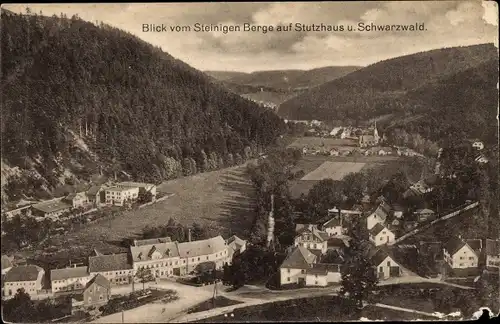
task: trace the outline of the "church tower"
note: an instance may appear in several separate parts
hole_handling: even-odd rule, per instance
[[[376,144],[378,144],[380,140],[380,139],[377,128],[376,122],[375,120],[374,131],[374,140]]]

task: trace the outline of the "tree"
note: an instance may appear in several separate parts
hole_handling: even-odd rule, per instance
[[[141,204],[147,203],[152,201],[153,199],[153,194],[150,192],[152,191],[140,190],[138,196],[138,202]]]
[[[363,306],[363,302],[366,301],[377,288],[378,280],[374,267],[367,255],[366,247],[369,243],[366,238],[364,227],[361,222],[356,222],[353,226],[350,233],[351,239],[348,247],[345,248],[344,256],[345,262],[341,268],[341,286],[340,295],[347,297],[355,306],[359,311]]]
[[[18,323],[36,321],[36,310],[33,302],[30,297],[28,293],[25,292],[24,288],[19,288],[14,297],[4,302],[2,306],[3,310],[4,319],[8,321]]]
[[[205,230],[199,223],[193,222],[191,229],[191,236],[192,240],[199,240],[206,239],[206,232]]]
[[[143,285],[143,291],[145,288],[145,283],[150,281],[154,280],[154,276],[152,273],[151,269],[142,267],[138,269],[135,275],[140,281]]]

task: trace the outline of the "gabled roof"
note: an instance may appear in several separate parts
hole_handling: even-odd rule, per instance
[[[190,242],[178,243],[178,248],[180,258],[202,256],[206,255],[213,254],[223,251],[227,247],[226,243],[220,234],[219,236],[212,238],[204,240],[192,241]]]
[[[326,275],[330,272],[340,273],[340,265],[338,264],[331,264],[319,263],[317,264],[313,264],[312,267],[307,269],[307,274],[318,275]]]
[[[234,250],[238,250],[242,247],[246,245],[246,241],[241,239],[235,235],[233,235],[225,242],[227,242],[227,246],[232,248]]]
[[[96,274],[87,284],[86,283],[85,290],[95,283],[95,284],[105,288],[109,290],[111,286],[109,280],[105,277],[100,274]]]
[[[17,266],[12,268],[5,276],[5,282],[10,282],[31,281],[37,281],[39,273],[45,271],[41,267],[34,265],[27,265],[25,266]]]
[[[457,237],[452,237],[445,245],[444,247],[449,254],[453,255],[463,247],[466,245],[475,253],[477,253],[477,251],[475,250],[470,246],[463,240]]]
[[[326,228],[337,227],[341,226],[341,222],[339,218],[337,217],[335,217],[324,223],[323,227]]]
[[[93,196],[97,195],[98,192],[102,189],[102,185],[94,185],[90,187],[87,191],[87,195],[93,195]]]
[[[482,247],[482,243],[481,239],[466,239],[466,243],[479,255],[481,253]]]
[[[50,279],[51,281],[58,280],[63,280],[73,278],[81,278],[86,277],[89,275],[87,266],[83,266],[79,267],[72,267],[60,269],[54,269],[50,271]]]
[[[379,223],[376,224],[369,230],[370,234],[374,236],[378,235],[379,233],[385,229],[389,230],[386,227]]]
[[[300,236],[303,234],[308,233],[314,236],[320,240],[322,242],[328,240],[329,236],[328,233],[319,230],[315,227],[311,228],[313,229],[305,228],[301,228],[301,229],[297,231],[297,233],[296,237]]]
[[[32,208],[39,210],[45,213],[48,213],[72,208],[70,207],[72,206],[62,201],[49,201],[47,202],[43,202],[33,205]]]
[[[170,237],[161,237],[159,238],[146,239],[138,240],[134,240],[134,246],[139,246],[150,245],[159,243],[163,243],[172,242]]]
[[[307,269],[309,269],[311,265],[317,260],[317,256],[307,249],[301,246],[298,246],[289,254],[280,267],[281,268]]]
[[[300,223],[296,224],[295,229],[296,232],[300,232],[304,230],[312,230],[312,228],[316,228],[318,226],[314,224],[298,224]]]
[[[371,258],[372,263],[374,266],[378,266],[388,257],[390,257],[392,261],[397,263],[391,253],[386,249],[382,248],[380,248],[375,252]]]
[[[489,256],[493,256],[500,257],[500,240],[495,240],[487,239],[485,243],[485,247],[486,255]]]
[[[178,242],[167,242],[165,243],[161,243],[145,245],[137,246],[130,246],[130,254],[133,262],[137,262],[150,260],[148,256],[149,253],[154,246],[156,250],[165,258],[169,258],[168,253],[170,253],[170,257],[178,257],[179,253]]]
[[[132,265],[129,261],[128,253],[122,253],[118,254],[114,254],[95,256],[89,257],[89,267],[88,271],[91,273],[99,272],[112,271],[133,269]]]
[[[5,255],[2,255],[1,258],[1,266],[2,270],[9,268],[11,268],[13,265],[9,257]]]
[[[371,215],[375,215],[376,216],[380,219],[385,222],[387,218],[390,211],[390,208],[386,208],[388,207],[384,204],[382,202]]]

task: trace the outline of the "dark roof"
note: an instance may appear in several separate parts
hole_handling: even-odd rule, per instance
[[[233,235],[227,240],[227,244],[230,245],[236,244],[234,245],[238,246],[238,248],[243,246],[246,245],[246,241],[244,240],[243,240],[235,235]]]
[[[328,246],[331,247],[341,247],[341,248],[346,246],[346,244],[344,240],[342,238],[338,237],[330,237],[328,240]]]
[[[38,277],[39,273],[43,271],[43,269],[37,266],[33,265],[28,265],[24,266],[20,266],[14,267],[6,274],[5,278],[5,282],[31,281],[36,281]]]
[[[2,255],[1,258],[1,266],[2,270],[9,268],[11,268],[13,266],[11,261],[8,256],[4,255]]]
[[[388,250],[384,248],[380,248],[375,252],[371,258],[371,260],[374,266],[378,266],[388,257],[390,257],[393,261],[397,263],[395,260],[393,256]]]
[[[88,270],[90,273],[110,271],[123,270],[132,269],[132,264],[129,262],[128,253],[122,253],[118,254],[105,255],[97,256],[93,256],[89,257],[89,265]]]
[[[455,254],[458,250],[462,248],[466,243],[461,239],[457,237],[452,237],[445,245],[444,247],[448,252],[451,255]]]
[[[215,237],[207,239],[181,243],[177,244],[179,256],[183,258],[188,257],[192,257],[203,256],[213,254],[224,251],[227,247],[226,241],[220,235]]]
[[[110,283],[108,279],[102,275],[101,274],[97,274],[86,284],[85,289],[89,288],[91,285],[95,283],[95,284],[105,288],[109,290],[110,288]]]
[[[370,234],[374,235],[375,236],[379,234],[382,230],[386,229],[386,227],[379,223],[378,223],[370,229]]]
[[[479,239],[466,239],[466,243],[479,255],[482,249],[482,241]]]
[[[491,256],[500,256],[500,240],[495,240],[487,239],[485,243],[485,245],[486,255]]]
[[[172,242],[170,237],[161,237],[159,238],[146,239],[138,240],[134,240],[134,246],[141,246],[155,244],[159,243],[163,243]]]
[[[87,191],[87,195],[95,195],[93,196],[97,195],[97,193],[101,190],[102,186],[100,185],[94,185],[90,187]]]
[[[295,227],[295,230],[297,233],[301,233],[306,230],[312,230],[312,229],[317,227],[317,225],[313,224],[301,224],[297,223]]]
[[[79,267],[74,267],[59,269],[54,269],[50,271],[50,279],[51,281],[58,280],[63,280],[73,278],[80,278],[88,276],[88,270],[87,266],[83,266]]]
[[[32,208],[39,210],[45,213],[49,213],[72,208],[71,207],[71,206],[66,203],[62,201],[47,201],[49,202],[44,202],[33,205]]]
[[[298,246],[289,254],[280,267],[281,268],[308,269],[313,262],[317,259],[317,256],[307,249],[301,246]]]
[[[314,227],[310,228],[304,227],[296,231],[298,237],[304,233],[309,233],[313,235],[318,238],[321,242],[328,240],[329,236],[326,232],[318,230],[315,224]]]
[[[319,263],[317,264],[313,264],[311,268],[307,269],[307,274],[327,275],[328,272],[336,272],[336,273],[340,272],[340,265],[338,264],[329,264]]]
[[[335,227],[341,226],[341,222],[339,218],[338,217],[334,217],[328,221],[323,225],[324,228]]]

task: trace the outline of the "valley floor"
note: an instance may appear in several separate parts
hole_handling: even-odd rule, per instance
[[[80,254],[87,255],[94,249],[107,253],[114,253],[126,251],[121,243],[123,239],[132,237],[139,234],[146,225],[153,226],[166,224],[170,218],[184,225],[189,225],[195,222],[208,227],[213,231],[214,236],[221,234],[226,236],[230,234],[243,235],[245,230],[250,228],[253,220],[253,188],[245,173],[246,165],[244,165],[195,175],[165,182],[158,187],[158,191],[174,194],[165,200],[138,210],[124,211],[123,216],[103,220],[74,232],[51,238],[50,245],[54,247],[58,255],[68,254],[75,258]],[[29,257],[32,253],[28,251],[24,257]]]

